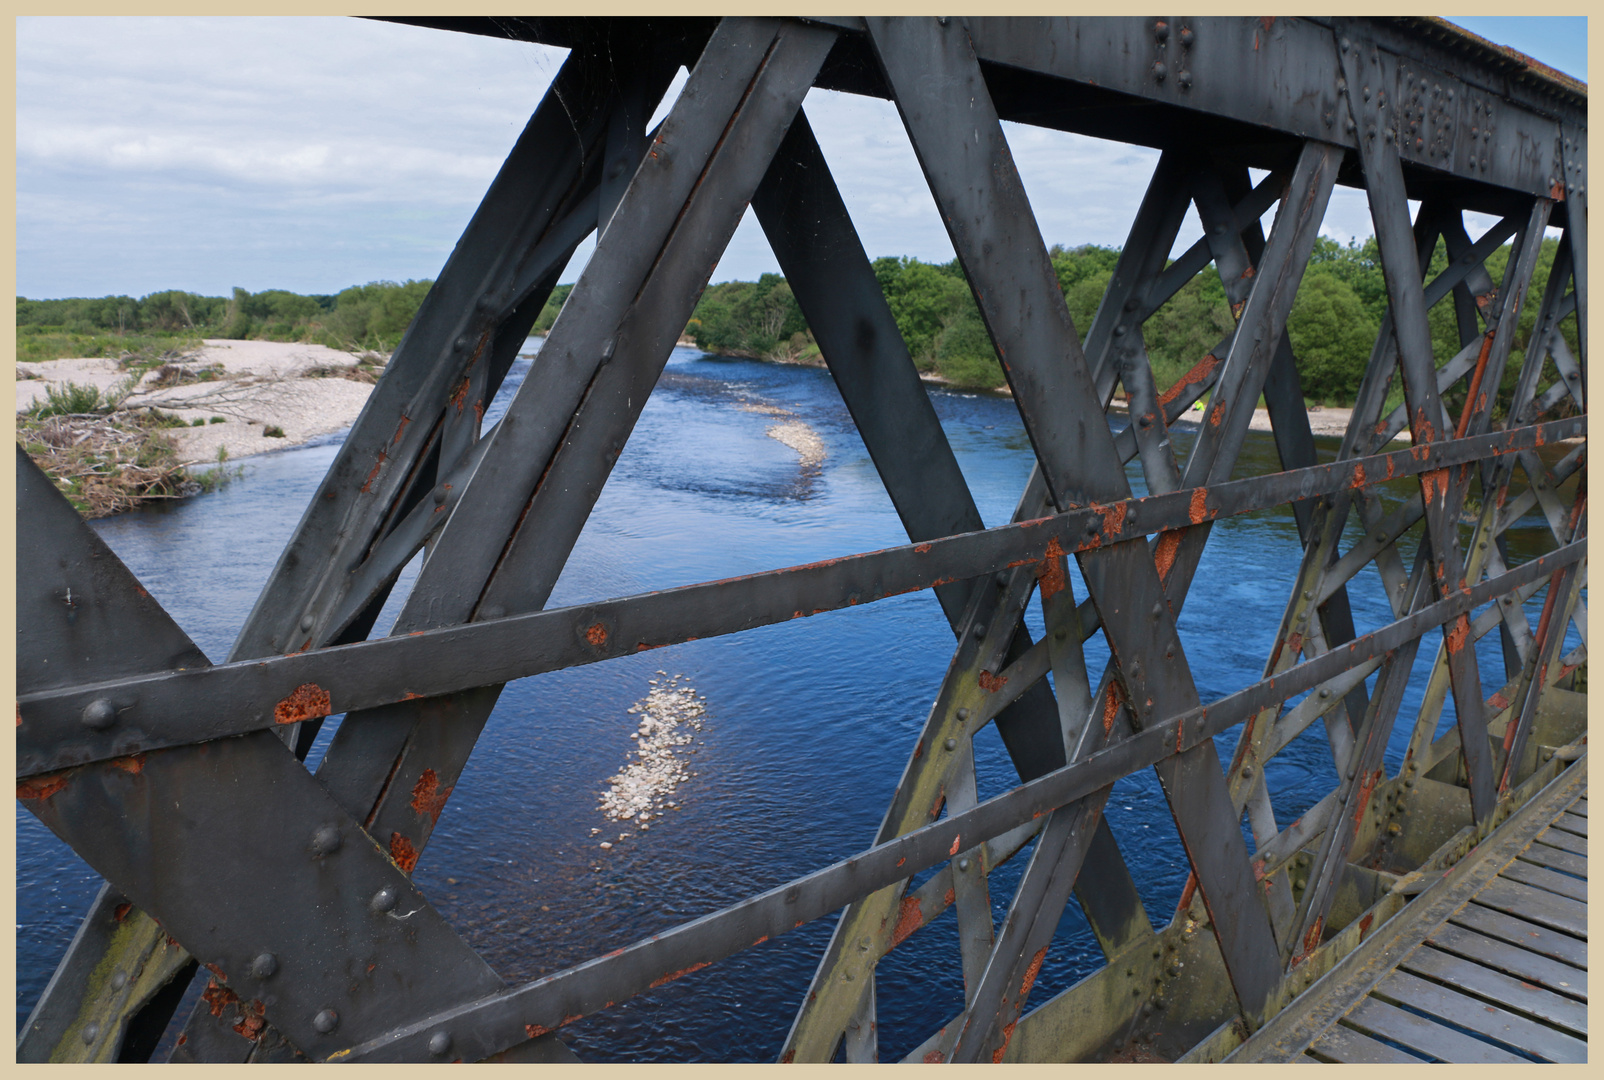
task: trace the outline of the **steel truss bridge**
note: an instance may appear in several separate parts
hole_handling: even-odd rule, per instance
[[[459,242],[287,545],[226,662],[213,666],[18,450],[18,799],[107,880],[19,1041],[19,1060],[144,1060],[171,1023],[183,1026],[175,1061],[567,1060],[560,1028],[640,993],[818,918],[840,917],[783,1045],[782,1061],[876,1060],[876,962],[951,906],[959,929],[964,1010],[931,1017],[915,1061],[1097,1060],[1139,1043],[1165,1059],[1216,1060],[1232,1053],[1409,904],[1408,875],[1452,864],[1577,756],[1587,649],[1564,650],[1568,625],[1585,635],[1586,86],[1433,19],[1046,18],[414,20],[571,49]],[[415,793],[453,788],[506,681],[932,588],[955,636],[953,654],[878,832],[851,858],[527,985],[505,985],[409,879],[440,809]],[[751,204],[907,532],[907,546],[571,608],[545,609],[549,593],[724,247]],[[1002,363],[1037,461],[1010,524],[985,529],[800,104],[812,86],[893,100]],[[1091,324],[1073,325],[999,122],[1006,120],[1157,148],[1162,153]],[[1335,184],[1366,193],[1389,303],[1336,458],[1317,456],[1286,323]],[[1262,680],[1204,704],[1176,626],[1216,519],[1289,504],[1304,551]],[[1180,909],[1157,922],[1141,906],[1130,871],[1146,854],[1122,845],[1102,815],[1113,783],[1155,770],[1190,862]],[[1143,323],[1211,263],[1231,304],[1236,328],[1161,393],[1143,349]],[[1275,820],[1264,765],[1308,727],[1325,734],[1339,781],[1296,822]],[[594,231],[598,244],[503,421],[484,431],[479,420],[577,245]],[[1107,957],[1106,967],[1051,1000],[1031,1000],[1033,979],[1073,892]],[[1011,789],[979,799],[970,738],[994,722],[1019,776]],[[1240,480],[1233,469],[1262,395],[1283,471]],[[391,636],[367,638],[401,568],[428,543],[428,556]],[[1394,621],[1355,626],[1347,590],[1373,565]],[[1002,924],[992,922],[989,873],[1031,845]],[[1535,512],[1552,534],[1541,557],[1511,558],[1505,530]],[[1418,650],[1436,652],[1418,716],[1399,711]],[[1427,312],[1451,304],[1459,351],[1434,356]],[[1190,451],[1177,456],[1168,428],[1199,400],[1208,404]],[[325,715],[345,716],[315,775],[302,762]],[[1170,260],[1184,214],[1195,206],[1205,235]],[[681,65],[689,77],[660,126],[645,126]],[[1389,775],[1382,753],[1400,724],[1411,732],[1402,768]],[[1548,231],[1561,235],[1544,288],[1532,284]],[[1494,633],[1503,670],[1479,666],[1474,642]],[[1082,647],[1101,634],[1113,660],[1090,671]],[[1377,487],[1403,478],[1414,493],[1389,510]],[[1035,597],[1048,629],[1034,641],[1021,618]],[[195,978],[206,990],[187,1016],[174,1009]],[[1134,497],[1124,466],[1136,459],[1149,494]],[[1119,399],[1132,421],[1113,434],[1105,412]],[[1494,281],[1486,259],[1508,243],[1507,269]],[[1221,761],[1213,736],[1235,730],[1235,754]],[[1074,596],[1067,560],[1075,559],[1089,596]],[[1473,240],[1464,213],[1497,219]],[[1435,734],[1450,697],[1457,724]],[[1447,268],[1425,274],[1440,240]],[[1522,603],[1544,593],[1535,626]]]

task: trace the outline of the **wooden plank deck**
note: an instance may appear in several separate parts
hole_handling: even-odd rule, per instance
[[[1318,1063],[1472,1063],[1585,1062],[1587,1058],[1587,958],[1586,759],[1584,755],[1478,846],[1477,866],[1469,858],[1431,887],[1395,918],[1390,940],[1319,982],[1245,1043],[1230,1060]]]

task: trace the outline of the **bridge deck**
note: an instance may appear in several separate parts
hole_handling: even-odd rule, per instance
[[[1359,950],[1245,1044],[1233,1060],[1277,1060],[1310,1063],[1414,1063],[1423,1060],[1459,1063],[1582,1062],[1587,1059],[1587,799],[1585,754],[1468,855],[1428,886],[1392,923],[1379,947]]]

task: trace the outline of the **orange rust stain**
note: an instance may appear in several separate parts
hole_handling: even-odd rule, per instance
[[[1182,535],[1182,531],[1167,531],[1160,536],[1154,555],[1156,568],[1161,582],[1166,581],[1173,567],[1175,559],[1178,553]]]
[[[766,934],[755,940],[752,944],[754,947],[763,944],[770,938]]]
[[[125,902],[118,905],[114,910],[114,918],[116,922],[121,923],[124,921],[132,909],[131,903]]]
[[[383,466],[386,456],[384,452],[380,451],[377,461],[363,485],[360,489],[362,493],[367,493],[370,489],[372,483],[377,477]]]
[[[462,410],[466,400],[466,396],[470,386],[470,379],[464,378],[452,395],[450,401],[459,414]]]
[[[242,1009],[242,1015],[240,1021],[231,1028],[238,1034],[250,1041],[257,1041],[266,1025],[265,1019],[262,1014],[264,1007],[260,1001],[253,1000],[252,1005],[255,1015]]]
[[[1388,455],[1386,459],[1387,469],[1386,479],[1392,479],[1395,474],[1396,461],[1393,455]]]
[[[397,832],[392,832],[390,843],[390,854],[392,859],[403,872],[409,874],[414,870],[419,857],[419,853],[408,838]]]
[[[893,931],[890,948],[896,947],[923,924],[920,898],[913,896],[906,896],[900,903],[897,922]]]
[[[289,724],[326,716],[332,711],[330,694],[313,682],[300,685],[275,706],[274,719],[277,724]]]
[[[943,900],[944,906],[951,906],[955,901],[955,889],[950,886],[944,895]]]
[[[1429,446],[1422,444],[1418,444],[1411,447],[1408,452],[1418,461],[1423,462],[1428,459],[1430,452]]]
[[[1456,653],[1465,647],[1469,632],[1469,623],[1466,615],[1460,615],[1456,620],[1452,628],[1446,636],[1447,648],[1450,653]]]
[[[1001,1045],[993,1052],[992,1061],[994,1064],[1001,1063],[1012,1034],[1017,1024],[1017,1019],[1007,1024],[1003,1029],[1003,1039]]]
[[[905,857],[899,858],[896,864],[899,867],[903,865],[906,861]]]
[[[588,642],[595,647],[601,647],[605,645],[608,637],[607,631],[604,625],[598,622],[587,628],[585,635]]]
[[[1302,941],[1302,956],[1306,956],[1318,946],[1323,928],[1323,915],[1312,924]]]
[[[537,1024],[529,1024],[525,1026],[526,1036],[531,1039],[540,1037],[545,1034],[549,1033],[549,1029]]]
[[[1103,519],[1102,531],[1105,535],[1112,536],[1122,532],[1125,515],[1126,503],[1122,501],[1107,506],[1098,511]]]
[[[17,798],[24,800],[46,800],[64,788],[67,783],[66,774],[59,773],[52,776],[29,778],[17,784]]]
[[[1363,781],[1357,793],[1356,806],[1353,816],[1355,831],[1362,825],[1363,816],[1367,808],[1373,791],[1384,773],[1379,769],[1363,777]]]
[[[209,1007],[211,1015],[215,1017],[221,1016],[224,1008],[238,1001],[238,995],[233,991],[218,985],[215,980],[208,980],[208,985],[201,995]]]
[[[1178,910],[1184,910],[1190,907],[1198,886],[1198,880],[1194,871],[1189,874],[1178,905]]]
[[[482,425],[484,413],[484,404],[482,398],[475,400],[473,407],[477,423]]]
[[[1166,407],[1180,396],[1188,386],[1200,383],[1209,377],[1221,361],[1212,354],[1206,354],[1196,365],[1178,380],[1158,398],[1158,404]]]
[[[413,789],[412,807],[418,814],[429,817],[433,823],[437,824],[441,811],[455,788],[440,786],[436,772],[432,769],[425,769]]]
[[[1508,708],[1510,704],[1509,700],[1505,698],[1501,691],[1497,691],[1487,701],[1488,706],[1496,711],[1500,712]]]
[[[1243,280],[1251,279],[1255,273],[1254,266],[1249,265],[1239,277]]]
[[[1350,487],[1354,489],[1358,489],[1365,486],[1367,479],[1366,473],[1362,464],[1355,464],[1353,468],[1353,477]]]
[[[402,700],[419,700],[424,698],[424,695],[414,692],[407,691],[403,696]]]
[[[1064,588],[1066,584],[1064,553],[1056,537],[1049,539],[1044,559],[1037,569],[1037,574],[1042,601],[1045,603]]]
[[[1105,698],[1105,704],[1103,714],[1103,723],[1105,734],[1110,733],[1121,703],[1121,693],[1116,682],[1110,682]]]
[[[410,417],[403,414],[400,419],[398,427],[392,440],[392,445],[398,444],[401,439],[406,426],[410,423]]]
[[[932,545],[929,543],[922,543],[914,545],[914,552],[921,554],[927,553],[932,549]]]
[[[666,974],[649,984],[649,988],[654,989],[679,978],[708,966],[710,962],[698,962],[684,969]],[[576,1017],[565,1017],[564,1024],[580,1018]]]
[[[1210,414],[1209,422],[1211,427],[1218,428],[1222,422],[1225,410],[1225,404],[1222,402],[1217,404]]]
[[[1369,928],[1372,924],[1374,917],[1374,913],[1368,913],[1361,919],[1360,926],[1360,932],[1361,938],[1368,933]]]
[[[168,947],[175,950],[183,948],[178,941],[170,935],[165,936],[165,942]]]
[[[1177,724],[1176,739],[1176,753],[1182,752],[1184,737],[1184,718]],[[1147,703],[1151,706],[1151,700]]]
[[[1447,469],[1439,469],[1421,473],[1420,478],[1423,497],[1427,503],[1435,502],[1441,496],[1446,497],[1448,486]]]
[[[1046,954],[1046,946],[1042,946],[1034,956],[1023,978],[1018,998],[1018,1002],[1021,1006],[1030,993],[1038,975]]]
[[[218,980],[226,984],[227,980],[226,974],[214,963],[208,963],[204,965]]]
[[[1261,16],[1260,19],[1261,25],[1265,31],[1269,31],[1277,18],[1273,16]]]
[[[109,764],[132,775],[138,775],[143,769],[146,755],[142,753],[130,756],[112,759]]]
[[[946,1062],[943,1053],[939,1050],[933,1050],[928,1052],[922,1059],[924,1064],[940,1064]],[[788,1052],[788,1061],[789,1055],[795,1052]]]
[[[1564,201],[1564,184],[1557,179],[1550,189],[1549,196],[1552,200],[1559,201]]]
[[[978,676],[977,681],[981,689],[987,693],[993,693],[1002,689],[1007,683],[1008,679],[983,671]]]
[[[949,851],[949,856],[953,856],[957,854],[960,849],[961,836],[955,836],[951,847]]]
[[[1194,524],[1200,524],[1205,518],[1207,514],[1206,503],[1207,492],[1202,487],[1194,490],[1189,503],[1189,520]]]

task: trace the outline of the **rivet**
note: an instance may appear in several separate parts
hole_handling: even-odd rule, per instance
[[[1306,590],[1302,593],[1304,601],[1308,601],[1312,600],[1312,591]]]
[[[493,306],[493,302],[490,296],[486,295],[480,297],[476,302],[476,309],[481,312],[486,312]]]
[[[444,1056],[452,1047],[452,1037],[448,1031],[440,1030],[431,1035],[428,1044],[429,1052],[435,1056]]]
[[[1122,309],[1128,312],[1136,310],[1138,306],[1138,301],[1134,296],[1126,300]]]
[[[322,1034],[330,1034],[337,1028],[339,1020],[337,1013],[331,1009],[324,1009],[315,1015],[312,1021],[312,1025],[316,1031]]]
[[[1151,613],[1152,617],[1156,619],[1161,618],[1164,611],[1164,605],[1163,601],[1157,601],[1153,606]]]
[[[949,24],[950,17],[937,17],[938,25],[945,27]]]
[[[967,872],[970,867],[970,860],[966,857],[960,859],[957,864],[959,872]]]
[[[1167,23],[1163,21],[1156,21],[1154,29],[1154,35],[1156,40],[1160,42],[1166,41],[1169,35],[1169,29]]]
[[[81,719],[84,726],[97,730],[103,730],[112,726],[116,719],[116,708],[109,699],[102,698],[93,700],[84,710]]]
[[[1336,88],[1339,95],[1346,95],[1348,87],[1345,78],[1339,78],[1336,84]]]
[[[469,339],[465,336],[459,336],[454,343],[456,351],[461,352],[467,351],[469,344]]]
[[[1371,90],[1369,86],[1365,85],[1362,90],[1363,101],[1369,101],[1371,97]]]
[[[957,718],[961,721],[966,721],[970,713],[969,709],[965,707],[962,707],[957,710]]]
[[[1126,521],[1133,521],[1137,518],[1137,513],[1134,507],[1128,507],[1125,514]]]
[[[342,839],[339,829],[332,825],[326,825],[316,830],[312,837],[311,844],[314,854],[321,856],[330,854],[336,851],[341,847]]]
[[[1385,533],[1379,533],[1375,535],[1375,540],[1379,543],[1385,543],[1387,539]]]
[[[1116,337],[1123,336],[1127,331],[1127,326],[1124,324],[1118,324],[1114,329],[1112,334]]]
[[[394,886],[386,885],[376,892],[370,901],[370,908],[376,912],[387,912],[392,910],[397,906],[399,897],[398,891]]]
[[[1340,39],[1340,50],[1345,53],[1349,51],[1350,47],[1350,41],[1345,37]]]
[[[850,971],[844,971],[842,975],[842,980],[845,982],[851,982],[854,978],[854,973]]]
[[[1088,535],[1096,535],[1098,531],[1098,526],[1096,521],[1088,521],[1085,530]]]
[[[950,737],[944,741],[944,748],[948,751],[954,751],[957,747],[958,744],[956,738]]]
[[[1189,88],[1192,82],[1192,77],[1189,70],[1183,69],[1178,73],[1177,78],[1178,85],[1184,90]]]
[[[443,486],[436,489],[433,495],[433,500],[437,505],[445,502],[448,496],[447,490]]]
[[[1180,41],[1183,46],[1189,47],[1195,39],[1195,33],[1191,27],[1183,27],[1180,33]]]
[[[1167,75],[1167,66],[1161,61],[1157,61],[1153,66],[1153,73],[1156,80],[1160,82],[1164,81]]]
[[[1323,699],[1328,699],[1332,693],[1329,688],[1322,688],[1319,692],[1319,697]]]
[[[1061,627],[1054,632],[1054,638],[1058,641],[1063,641],[1067,639],[1067,631]]]
[[[1005,588],[1009,581],[1008,573],[999,571],[994,577],[994,582],[997,587],[1001,588]]]
[[[1252,766],[1246,765],[1242,767],[1240,774],[1242,778],[1247,779],[1251,778],[1253,774]]]
[[[94,1023],[89,1023],[81,1030],[81,1039],[87,1045],[93,1044],[98,1038],[100,1031],[98,1024]]]
[[[250,977],[260,980],[264,980],[273,976],[278,971],[278,962],[276,956],[270,952],[263,952],[253,959],[249,968]]]
[[[979,623],[974,626],[974,636],[978,639],[984,639],[987,631],[987,626],[983,623]]]
[[[126,986],[129,977],[125,971],[119,970],[114,972],[111,978],[110,983],[113,989],[119,990]]]
[[[306,631],[310,630],[314,624],[315,620],[312,614],[308,613],[301,618],[299,625],[301,630]]]

